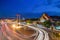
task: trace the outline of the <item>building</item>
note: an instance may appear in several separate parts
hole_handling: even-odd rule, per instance
[[[50,19],[50,15],[49,17],[48,15],[44,13],[41,17],[40,20],[40,22],[43,22]]]

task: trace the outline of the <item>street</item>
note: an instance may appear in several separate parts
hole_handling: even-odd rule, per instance
[[[29,36],[27,35],[29,32],[25,33],[25,35],[23,34],[24,33],[24,31],[22,30],[23,31],[22,33],[20,33],[21,31],[18,31],[18,32],[14,31],[10,28],[7,23],[5,23],[4,21],[1,24],[2,26],[0,30],[0,40],[49,40],[49,36],[48,36],[48,33],[42,29],[40,28],[37,28],[33,26],[26,25],[30,28],[34,30],[37,32],[31,35],[29,35]],[[26,32],[26,31],[25,32]],[[19,33],[18,33],[19,32]]]

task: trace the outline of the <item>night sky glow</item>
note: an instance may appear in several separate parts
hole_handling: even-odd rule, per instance
[[[60,16],[60,0],[0,0],[0,17],[9,17],[14,16],[18,13],[27,18],[39,17],[43,12],[45,12],[49,15],[55,16],[53,15]]]

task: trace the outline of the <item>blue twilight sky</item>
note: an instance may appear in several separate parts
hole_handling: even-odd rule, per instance
[[[22,15],[23,17],[28,18],[40,17],[43,12],[45,12],[49,15],[55,16],[53,15],[60,16],[60,0],[0,0],[0,17],[13,17],[18,13]]]

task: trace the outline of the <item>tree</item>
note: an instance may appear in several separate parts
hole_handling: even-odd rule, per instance
[[[45,20],[47,21],[43,22],[43,25],[48,28],[50,28],[51,24],[50,20]]]

